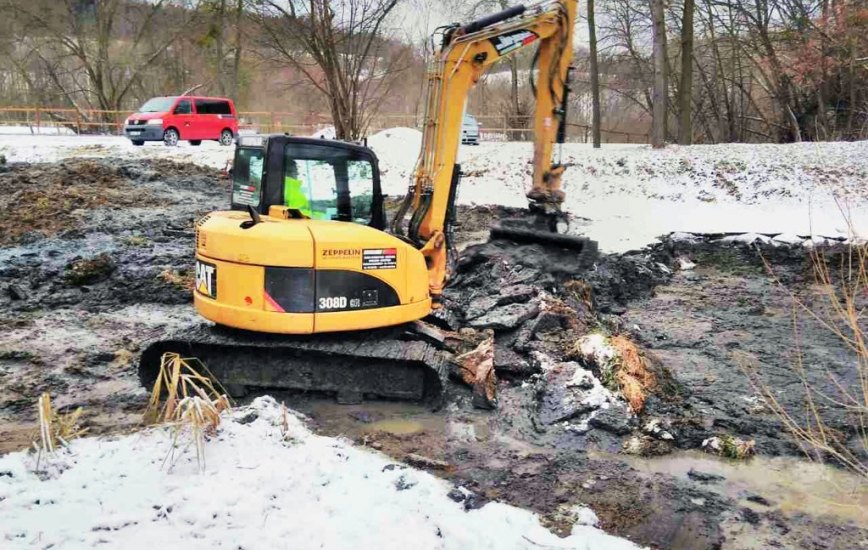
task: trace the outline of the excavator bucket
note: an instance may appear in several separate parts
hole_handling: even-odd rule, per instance
[[[575,250],[577,253],[594,260],[598,254],[598,247],[596,242],[582,236],[559,232],[559,229],[568,227],[568,218],[563,214],[549,214],[535,213],[531,211],[528,216],[522,217],[504,218],[490,227],[490,239],[495,240],[505,240],[519,243],[548,245]]]

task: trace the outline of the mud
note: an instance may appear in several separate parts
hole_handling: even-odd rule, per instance
[[[854,548],[868,541],[864,484],[838,470],[811,470],[775,416],[761,406],[746,370],[777,389],[784,402],[798,404],[800,382],[792,369],[793,333],[790,290],[810,303],[819,297],[810,272],[810,258],[803,247],[760,247],[719,236],[671,237],[638,252],[589,258],[568,250],[487,240],[490,224],[517,211],[498,207],[459,208],[456,236],[461,254],[457,275],[444,295],[453,314],[451,346],[472,346],[487,331],[494,331],[498,406],[493,410],[475,409],[470,390],[457,382],[448,386],[446,405],[436,412],[412,404],[372,402],[349,406],[308,394],[278,394],[289,406],[304,411],[320,433],[345,436],[402,460],[410,453],[449,464],[433,472],[473,492],[468,509],[494,498],[538,511],[554,529],[569,532],[571,505],[592,506],[606,530],[658,548]],[[227,206],[228,184],[220,172],[169,163],[105,159],[40,165],[14,165],[1,176],[4,188],[19,194],[41,180],[53,180],[52,193],[63,193],[61,182],[90,182],[72,185],[84,196],[70,212],[57,212],[35,232],[3,230],[0,255],[0,453],[27,446],[31,438],[37,395],[48,390],[60,407],[85,407],[84,421],[95,434],[135,429],[147,395],[137,382],[134,365],[139,343],[199,322],[190,305],[189,280],[193,262],[193,223],[202,213]],[[650,356],[658,386],[647,395],[644,411],[635,415],[621,398],[602,387],[600,370],[576,355],[576,340],[593,332],[625,335]],[[800,323],[803,357],[813,384],[828,389],[831,373],[848,384],[850,358],[842,344],[815,322]],[[760,457],[741,465],[695,453],[705,437],[727,434],[756,440]],[[547,415],[545,395],[586,396],[590,401],[558,418]],[[857,435],[848,419],[829,409],[826,420],[848,438]],[[19,224],[26,224],[28,199],[15,206]],[[773,266],[782,287],[765,272],[761,255]],[[575,382],[581,370],[596,381]],[[103,197],[82,190],[107,187]],[[659,456],[648,458],[625,454],[624,450]]]

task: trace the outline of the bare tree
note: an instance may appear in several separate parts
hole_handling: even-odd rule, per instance
[[[120,110],[145,74],[185,30],[197,13],[198,1],[156,0],[149,2],[132,2],[124,0],[92,0],[88,2],[69,0],[47,2],[36,0],[26,2],[15,0],[0,0],[0,9],[14,17],[21,33],[22,41],[17,52],[17,65],[22,76],[37,95],[53,94],[63,98],[66,103],[80,110],[89,107],[112,111]],[[173,9],[171,16],[166,16],[169,9]]]
[[[357,139],[362,136],[401,72],[408,67],[407,47],[386,39],[386,22],[399,0],[293,0],[287,1],[259,0],[254,5],[256,21],[262,34],[261,40],[267,57],[273,62],[293,68],[327,99],[338,139]]]
[[[601,148],[601,118],[600,95],[599,72],[597,49],[596,26],[595,21],[594,0],[587,0],[587,13],[589,36],[589,42],[590,74],[592,98],[592,130],[593,148]]]
[[[692,112],[693,104],[693,53],[694,31],[694,15],[695,7],[694,0],[684,0],[681,34],[681,66],[680,83],[678,91],[679,126],[678,143],[682,145],[691,145],[693,138]]]
[[[668,65],[667,56],[664,0],[651,0],[651,4],[653,28],[653,60],[654,74],[652,100],[652,124],[651,143],[654,148],[664,148],[667,131],[668,79]]]

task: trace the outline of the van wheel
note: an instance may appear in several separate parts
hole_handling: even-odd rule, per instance
[[[190,140],[189,143],[193,146],[198,146],[201,144],[201,140]]]
[[[173,128],[170,128],[165,131],[163,139],[165,146],[177,146],[179,141],[179,134],[177,130]]]
[[[144,141],[142,140],[131,140],[132,145],[136,146],[140,146],[144,145]]]
[[[219,143],[224,146],[231,146],[234,138],[232,131],[228,129],[224,129],[221,133]]]

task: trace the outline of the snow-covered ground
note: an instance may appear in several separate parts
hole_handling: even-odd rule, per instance
[[[564,144],[562,161],[570,165],[564,176],[568,211],[587,220],[577,229],[598,241],[604,251],[617,252],[642,247],[662,235],[677,231],[701,233],[746,232],[799,235],[847,236],[844,208],[862,237],[868,229],[868,142],[831,143],[698,145],[689,147],[669,146],[661,151],[640,145],[605,145],[598,151],[585,144]],[[11,161],[55,160],[73,156],[113,156],[170,158],[224,168],[231,157],[232,150],[207,141],[197,148],[186,144],[170,149],[158,143],[134,148],[124,137],[0,136],[0,152]],[[524,193],[530,183],[532,144],[509,142],[463,146],[458,157],[467,176],[462,180],[458,201],[465,204],[527,205]],[[404,194],[419,151],[421,135],[414,129],[396,128],[372,135],[368,142],[380,157],[384,193]]]
[[[288,415],[288,431],[283,432],[281,410],[273,399],[264,396],[225,420],[218,435],[206,444],[206,467],[201,474],[192,448],[180,454],[173,464],[164,462],[172,443],[165,428],[109,439],[88,438],[74,441],[69,450],[50,460],[44,474],[33,473],[35,457],[19,451],[0,458],[0,544],[4,549],[31,548],[75,549],[96,547],[134,549],[170,548],[201,549],[227,548],[360,549],[509,549],[566,548],[593,550],[634,550],[638,547],[586,524],[595,522],[592,512],[579,506],[574,508],[575,523],[570,536],[561,539],[540,525],[538,515],[494,501],[470,511],[448,495],[453,488],[445,481],[340,440],[313,435],[298,416]]]

